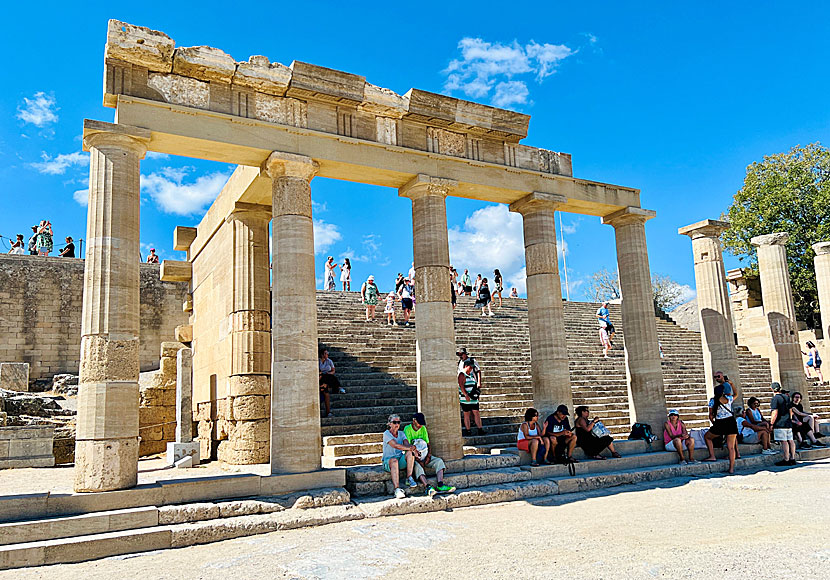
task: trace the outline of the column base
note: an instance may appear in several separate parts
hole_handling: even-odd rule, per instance
[[[137,438],[127,438],[123,439],[93,440],[76,440],[75,466],[74,471],[74,491],[79,492],[93,492],[108,491],[131,488],[137,485],[137,474],[139,451],[139,443]]]

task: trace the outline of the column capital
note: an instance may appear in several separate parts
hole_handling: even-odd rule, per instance
[[[817,255],[823,255],[830,254],[830,241],[823,241],[812,245],[812,249],[814,250]]]
[[[654,218],[657,213],[653,210],[649,210],[638,207],[629,206],[601,218],[604,225],[611,225],[615,228],[633,223],[643,223],[648,220]]]
[[[567,203],[567,197],[563,195],[541,192],[532,192],[526,196],[509,204],[509,211],[520,213],[523,215],[540,211],[554,211],[561,205]]]
[[[678,229],[678,235],[687,235],[692,239],[696,239],[704,237],[717,238],[726,230],[730,227],[730,223],[726,221],[707,219]]]
[[[272,214],[272,206],[241,202],[236,202],[232,211],[230,212],[225,221],[228,222],[235,220],[245,221],[252,219],[260,219],[270,221]]]
[[[411,180],[399,188],[399,196],[415,199],[425,195],[440,196],[445,198],[453,188],[457,187],[458,182],[454,180],[429,176],[424,174],[418,174]]]
[[[151,134],[149,130],[133,126],[108,123],[86,119],[84,122],[82,143],[84,152],[94,147],[114,146],[134,151],[143,159],[149,147]]]
[[[296,154],[273,151],[265,161],[262,166],[262,170],[272,179],[276,179],[282,177],[294,177],[310,181],[316,175],[319,170],[319,164],[310,157]]]
[[[751,238],[750,243],[755,246],[779,245],[783,246],[787,244],[789,238],[789,234],[785,232],[777,232],[769,234],[762,235]]]

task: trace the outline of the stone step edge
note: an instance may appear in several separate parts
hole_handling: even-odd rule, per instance
[[[398,500],[385,497],[366,497],[351,504],[244,516],[151,528],[0,547],[0,569],[84,561],[103,557],[194,545],[265,533],[353,520],[438,511],[581,492],[629,484],[681,477],[700,477],[728,471],[728,461],[721,460],[715,463],[667,466],[605,473],[580,477],[527,481],[486,486],[432,499],[424,496]],[[739,460],[735,468],[742,471],[759,470],[772,464],[777,457],[757,455]],[[830,457],[830,448],[798,452],[798,460],[818,460]]]

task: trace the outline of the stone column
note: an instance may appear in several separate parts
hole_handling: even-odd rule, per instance
[[[137,485],[137,465],[139,449],[139,261],[139,193],[140,161],[146,153],[151,133],[146,130],[86,121],[84,131],[84,148],[90,151],[90,169],[86,259],[85,264],[74,479],[74,490],[80,492],[104,491],[128,488]]]
[[[561,403],[571,408],[573,403],[569,372],[569,359],[567,349],[557,250],[554,212],[557,206],[568,201],[564,196],[546,193],[534,192],[510,205],[510,211],[522,213],[527,277],[527,296],[534,406],[544,415],[551,412]]]
[[[456,185],[455,181],[422,175],[418,175],[399,190],[399,195],[412,199],[415,276],[415,289],[417,297],[416,332],[418,395],[418,409],[425,414],[429,426],[430,442],[435,454],[445,459],[458,459],[463,457],[463,443],[460,430],[457,372],[457,364],[451,298],[448,239],[445,199],[450,189]]]
[[[622,300],[622,328],[624,335],[630,416],[631,423],[640,422],[649,424],[658,436],[667,414],[663,380],[659,350],[650,271],[648,261],[644,223],[656,215],[654,211],[633,207],[628,207],[602,218],[603,223],[613,225],[615,232],[618,267]]]
[[[810,409],[797,330],[794,304],[787,262],[786,246],[789,236],[785,231],[755,237],[750,240],[751,244],[757,247],[758,264],[764,313],[769,326],[773,349],[771,353],[770,362],[773,381],[777,381],[787,390],[803,392],[805,410]]]
[[[714,385],[713,374],[717,371],[723,371],[729,378],[735,390],[735,404],[742,404],[739,369],[728,290],[720,240],[721,233],[730,227],[727,221],[705,220],[679,229],[678,234],[689,236],[692,240],[697,300],[699,313],[706,384],[708,397],[713,396]]]
[[[233,244],[233,311],[230,316],[231,346],[231,373],[229,379],[228,417],[233,426],[226,441],[220,442],[217,452],[218,458],[232,464],[246,464],[267,463],[269,459],[270,426],[271,356],[270,278],[268,244],[268,227],[271,217],[271,207],[238,202],[227,220],[227,225],[232,228]]]
[[[314,471],[321,468],[321,437],[318,371],[316,291],[310,181],[318,171],[318,164],[309,157],[289,153],[273,152],[264,164],[264,169],[273,180],[272,199],[273,218],[272,225],[273,286],[272,317],[271,432],[270,459],[272,473],[290,473]]]
[[[816,254],[814,261],[814,265],[816,278],[821,319],[822,333],[825,344],[830,344],[830,241],[815,243],[812,247]]]
[[[176,441],[167,443],[167,460],[169,465],[192,467],[198,465],[200,461],[200,442],[193,442],[192,431],[193,418],[192,405],[192,348],[181,348],[176,355]],[[184,462],[180,461],[185,458],[189,458]]]

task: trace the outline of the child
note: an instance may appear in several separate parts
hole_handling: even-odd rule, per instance
[[[386,304],[384,312],[386,313],[388,325],[396,325],[395,311],[394,307],[395,301],[399,299],[394,292],[390,292],[386,298]]]

